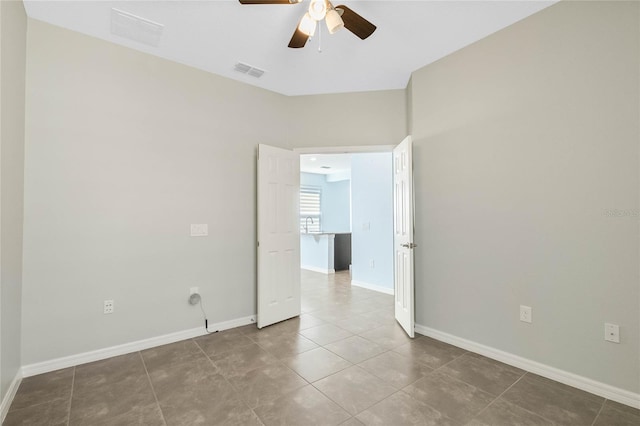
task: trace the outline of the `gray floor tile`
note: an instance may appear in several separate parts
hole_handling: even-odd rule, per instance
[[[293,391],[256,408],[255,412],[266,426],[275,425],[338,425],[350,418],[350,414],[329,399],[311,385],[306,386]]]
[[[351,315],[348,309],[336,309],[333,304],[329,304],[323,306],[316,310],[310,312],[313,316],[322,320],[332,323],[343,319]]]
[[[404,387],[414,382],[428,374],[433,370],[425,365],[417,362],[408,362],[406,357],[394,352],[388,351],[368,360],[361,362],[359,366],[380,378],[389,384],[399,389]]]
[[[325,324],[300,331],[300,334],[319,345],[325,345],[345,338],[354,335],[348,331],[331,324]]]
[[[340,424],[340,426],[363,426],[364,424],[355,417],[351,417],[351,418]]]
[[[414,399],[403,392],[398,392],[357,415],[357,419],[366,425],[378,425],[383,426],[392,425],[396,426],[413,425],[436,426],[458,426],[455,422],[441,413],[430,407]]]
[[[360,368],[355,365],[318,381],[314,383],[314,386],[350,413],[354,415],[385,398],[395,392],[395,388],[388,385],[380,379]]]
[[[2,425],[5,426],[66,426],[68,422],[68,416],[69,412],[70,400],[57,399],[49,402],[20,409],[12,409],[7,415]]]
[[[392,307],[385,309],[380,309],[360,314],[364,317],[373,320],[378,320],[390,323],[395,320],[395,315]]]
[[[251,408],[267,403],[277,398],[282,395],[309,384],[293,371],[281,364],[274,364],[267,366],[258,368],[250,371],[240,376],[235,376],[228,379],[231,383]]]
[[[76,367],[74,382],[74,390],[81,392],[88,391],[92,391],[97,388],[122,382],[132,377],[142,376],[146,377],[146,371],[139,352],[135,352],[128,354],[114,357],[103,360],[80,365]]]
[[[102,374],[96,377],[87,376],[85,381],[75,382],[70,413],[70,425],[83,425],[107,423],[117,424],[116,419],[125,419],[130,422],[137,418],[143,418],[143,424],[162,424],[162,420],[157,409],[157,405],[147,374],[136,374],[117,380]]]
[[[69,424],[74,425],[110,423],[115,424],[163,424],[162,417],[154,396],[140,353],[136,352],[82,365],[76,367],[70,413]]]
[[[494,400],[494,396],[483,391],[473,386],[439,372],[435,371],[403,389],[407,393],[415,399],[426,404],[454,420],[462,423],[466,423],[486,407]]]
[[[44,403],[60,399],[66,401],[70,400],[74,371],[74,367],[60,370],[52,372],[25,378],[22,381],[10,407],[10,411]]]
[[[393,349],[393,351],[401,354],[407,357],[412,362],[420,362],[432,368],[437,368],[463,355],[466,351],[451,345],[426,337],[420,337],[414,339],[408,343]]]
[[[260,347],[259,345],[253,343],[250,345],[241,347],[236,350],[223,353],[210,357],[218,369],[219,373],[227,377],[242,375],[251,370],[256,368],[274,364],[279,362],[277,358]]]
[[[161,426],[165,425],[160,409],[155,401],[147,404],[136,404],[129,407],[124,411],[109,411],[109,415],[105,415],[99,410],[103,407],[97,406],[93,408],[94,411],[89,415],[77,418],[71,417],[69,422],[69,426],[82,426],[91,425],[99,426],[114,425]]]
[[[351,315],[348,317],[340,320],[333,323],[339,327],[351,332],[352,333],[357,334],[365,332],[383,325],[385,321],[368,318],[364,317],[360,315]]]
[[[525,374],[525,371],[510,366],[475,354],[467,353],[440,368],[439,371],[443,372],[458,379],[475,386],[493,395],[498,396]]]
[[[277,337],[279,338],[267,339],[261,339],[258,343],[261,347],[274,356],[279,359],[290,357],[318,347],[318,345],[310,340],[296,333],[291,333],[293,334]]]
[[[328,376],[353,365],[348,361],[328,350],[319,347],[291,357],[283,359],[282,362],[309,382],[313,382]]]
[[[502,425],[525,426],[553,426],[552,422],[515,405],[501,399],[497,399],[470,422],[466,426],[495,426]]]
[[[250,345],[254,342],[238,330],[232,329],[196,338],[194,340],[202,349],[207,356],[213,356],[241,348]]]
[[[593,426],[635,426],[640,425],[640,410],[624,405],[607,400],[601,410]]]
[[[521,379],[502,396],[503,399],[535,413],[560,425],[580,425],[591,424],[594,420],[603,403],[604,399],[580,390],[528,373]]]
[[[359,334],[361,336],[377,344],[386,349],[391,349],[408,343],[412,340],[405,332],[399,324],[387,324]]]
[[[200,348],[192,339],[185,340],[141,351],[142,356],[147,369],[152,371],[159,367],[165,368],[167,366],[195,360],[202,359],[206,357]]]
[[[345,339],[341,340],[325,345],[325,348],[335,353],[341,357],[353,363],[358,363],[373,357],[385,351],[386,350],[375,343],[363,338],[359,336],[352,336]]]
[[[616,402],[610,400],[606,400],[604,407],[620,411],[627,413],[636,417],[640,417],[640,409],[636,408]]]
[[[257,418],[235,390],[223,376],[217,373],[216,368],[206,359],[169,366],[164,369],[156,369],[150,376],[160,407],[168,425],[216,424],[257,424]]]

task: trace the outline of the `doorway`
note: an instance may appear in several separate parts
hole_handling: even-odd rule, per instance
[[[264,327],[300,314],[300,187],[300,155],[310,153],[336,153],[392,152],[393,212],[393,238],[391,246],[393,253],[393,278],[395,318],[410,337],[414,337],[414,295],[413,250],[416,246],[413,241],[414,228],[413,221],[413,190],[411,137],[407,136],[398,146],[383,147],[379,146],[369,147],[309,149],[299,149],[294,151],[263,145],[258,145],[257,238],[257,255],[258,265],[257,288],[258,328]],[[370,223],[363,222],[363,229],[370,228]],[[370,187],[370,180],[364,183]]]
[[[350,284],[387,294],[393,294],[393,197],[392,152],[337,153],[306,153],[300,155],[301,186],[300,211],[300,256],[302,269],[329,274],[342,270],[350,272]]]

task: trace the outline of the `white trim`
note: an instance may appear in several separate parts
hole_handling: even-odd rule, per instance
[[[22,370],[19,368],[5,395],[0,404],[0,423],[1,425],[4,421],[15,396],[22,380]]]
[[[294,148],[293,151],[300,154],[304,154],[343,153],[368,153],[391,152],[395,146],[393,145],[370,145],[368,146],[346,146],[324,147],[308,147]]]
[[[21,371],[23,377],[27,377],[74,366],[134,352],[191,338],[201,336],[206,334],[204,327],[199,327],[192,329],[186,330],[141,340],[101,349],[55,359],[23,366]],[[250,324],[256,322],[256,315],[245,317],[217,323],[213,324],[209,324],[209,331],[220,331]]]
[[[379,292],[390,295],[394,295],[394,289],[392,288],[385,287],[368,283],[352,280],[351,283],[352,286],[362,287],[363,288]]]
[[[309,270],[310,271],[317,272],[325,274],[333,274],[335,273],[335,269],[322,268],[313,266],[309,266],[303,265],[302,267],[301,265],[301,269]]]
[[[416,324],[415,331],[421,334],[459,347],[505,363],[556,381],[600,396],[610,400],[636,408],[640,408],[640,394],[619,388],[538,362],[516,355],[443,332],[422,325]]]

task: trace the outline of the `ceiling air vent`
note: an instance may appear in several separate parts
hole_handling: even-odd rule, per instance
[[[151,46],[157,47],[164,29],[164,25],[160,24],[114,8],[111,8],[111,33],[125,38]]]
[[[256,78],[260,78],[265,72],[264,70],[260,69],[244,63],[239,62],[234,65],[234,70],[241,73],[250,75],[251,76]]]

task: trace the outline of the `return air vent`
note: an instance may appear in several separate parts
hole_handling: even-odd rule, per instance
[[[164,25],[157,23],[114,8],[111,11],[111,33],[125,38],[151,46],[157,47],[163,32]]]
[[[244,63],[239,62],[234,65],[234,70],[241,73],[249,75],[256,78],[260,78],[265,72],[264,70],[260,69]]]

